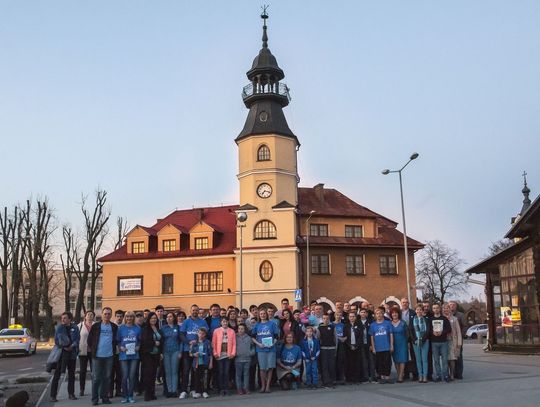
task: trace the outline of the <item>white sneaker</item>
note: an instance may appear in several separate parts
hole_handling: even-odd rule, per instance
[[[183,399],[187,398],[187,394],[186,392],[182,392],[179,397],[179,399]]]
[[[197,399],[201,397],[201,394],[199,393],[195,393],[193,396],[194,399]]]
[[[202,397],[206,399],[207,398],[209,398],[209,394],[207,392],[203,392]]]
[[[192,399],[195,395],[196,393],[193,389],[190,393],[190,397],[192,397]]]

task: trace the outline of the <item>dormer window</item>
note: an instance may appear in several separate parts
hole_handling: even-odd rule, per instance
[[[363,227],[360,225],[346,225],[345,228],[345,237],[358,238],[364,237],[363,236]]]
[[[263,145],[260,146],[257,153],[257,161],[270,161],[271,159],[270,150],[268,146],[263,144]]]
[[[145,243],[142,241],[138,241],[136,242],[132,242],[132,252],[133,254],[137,254],[144,253],[145,251]]]
[[[208,237],[199,237],[194,239],[195,246],[195,250],[202,250],[207,249],[209,248],[209,244]]]
[[[162,244],[162,248],[163,252],[168,252],[177,250],[176,249],[176,240],[174,239],[166,239],[168,240],[163,240]]]

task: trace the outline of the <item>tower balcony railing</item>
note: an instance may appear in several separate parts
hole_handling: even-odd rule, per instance
[[[255,95],[276,95],[284,97],[289,101],[291,100],[289,89],[287,85],[283,83],[271,84],[262,85],[258,84],[254,86],[252,82],[243,88],[242,95],[243,99],[245,99]]]

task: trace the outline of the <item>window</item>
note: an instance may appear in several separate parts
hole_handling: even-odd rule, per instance
[[[267,220],[263,220],[263,221],[258,222],[255,227],[255,239],[275,239],[277,236],[275,225],[271,222]]]
[[[223,291],[223,272],[204,272],[200,273],[194,273],[194,292],[214,292]]]
[[[310,236],[328,236],[328,225],[326,224],[311,224],[310,227]]]
[[[383,275],[396,275],[397,273],[396,255],[381,255],[380,257],[379,255],[380,274]]]
[[[261,263],[259,271],[260,276],[261,280],[265,282],[269,282],[272,279],[273,275],[273,267],[270,261],[265,260]]]
[[[132,253],[135,254],[144,253],[145,251],[145,243],[143,242],[132,242]]]
[[[174,276],[173,274],[163,274],[162,277],[162,294],[173,294],[173,290]]]
[[[363,237],[363,227],[359,225],[346,225],[345,228],[345,237],[348,237],[359,238]]]
[[[96,290],[102,290],[102,278],[100,277],[98,277],[96,281],[96,287],[95,285]]]
[[[95,309],[96,310],[101,310],[102,306],[102,297],[100,296],[96,296]]]
[[[195,238],[194,243],[195,241],[195,250],[199,250],[208,249],[209,247],[208,237],[198,237],[200,238]]]
[[[265,145],[261,145],[258,150],[257,155],[257,161],[269,161],[271,160],[270,151],[269,147]]]
[[[143,295],[143,275],[137,276],[127,276],[117,277],[117,296],[126,296]]]
[[[163,252],[175,251],[176,249],[176,240],[174,239],[169,239],[167,240],[163,240],[162,244],[162,248]]]
[[[76,308],[77,297],[75,296],[70,296],[69,300],[70,304],[70,308],[71,310],[75,310]]]
[[[346,274],[349,275],[364,275],[364,260],[363,255],[353,255],[355,256],[350,255],[352,256],[346,256]]]
[[[329,255],[312,255],[311,258],[311,273],[314,274],[330,274],[329,267]]]

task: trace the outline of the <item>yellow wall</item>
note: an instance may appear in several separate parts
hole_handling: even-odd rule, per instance
[[[213,243],[214,229],[205,223],[201,222],[191,228],[189,232],[190,238],[190,249],[195,251],[195,239],[204,237],[208,238],[208,247],[209,249],[213,248]]]
[[[351,219],[327,217],[318,217],[314,215],[310,220],[310,224],[328,224],[328,236],[345,237],[345,226],[360,225],[363,227],[363,237],[369,238],[373,238],[377,237],[377,227],[375,219],[364,218],[362,219],[357,218]],[[307,234],[307,226],[304,218],[301,223],[300,228],[300,232],[303,237]]]
[[[103,306],[109,306],[114,309],[137,310],[154,307],[158,304],[162,304],[167,308],[175,308],[188,309],[191,304],[195,303],[205,308],[214,302],[222,304],[234,304],[235,300],[234,292],[236,288],[235,273],[235,259],[234,255],[224,256],[200,257],[114,262],[104,263],[103,280]],[[223,291],[215,293],[194,293],[194,272],[211,272],[214,271],[223,271]],[[117,296],[117,281],[118,277],[134,276],[143,275],[143,296]],[[162,274],[174,274],[174,287],[173,294],[161,294]],[[232,294],[227,293],[229,288]]]

